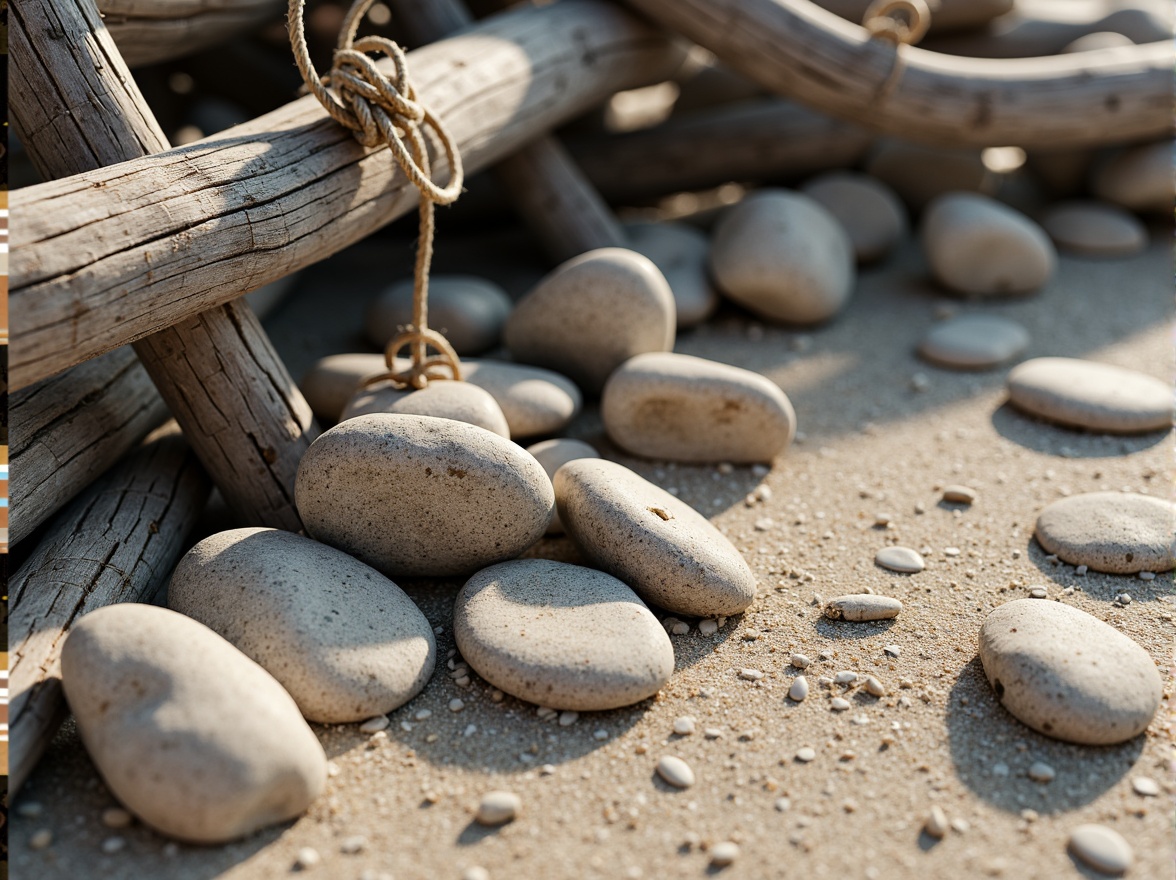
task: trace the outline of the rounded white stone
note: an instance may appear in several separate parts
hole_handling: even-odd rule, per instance
[[[738,858],[740,854],[740,848],[736,843],[728,841],[724,841],[716,844],[711,848],[710,855],[711,864],[715,867],[720,868],[726,867],[734,863]]]
[[[512,792],[498,790],[489,792],[482,797],[476,815],[476,819],[479,824],[490,826],[498,826],[514,820],[520,811],[522,806],[520,797]]]
[[[1042,226],[1061,250],[1078,254],[1115,257],[1135,254],[1146,248],[1148,241],[1147,229],[1137,217],[1114,205],[1092,201],[1072,201],[1052,205],[1041,217]]]
[[[708,271],[710,241],[702,231],[685,223],[669,222],[634,222],[624,224],[628,244],[631,249],[649,258],[662,273],[670,287],[674,298],[677,328],[681,329],[695,326],[708,319],[718,306],[719,298],[711,282]]]
[[[385,714],[404,704],[423,689],[434,669],[436,649],[432,625],[399,586],[373,569],[334,548],[283,530],[244,528],[214,534],[196,544],[179,562],[168,587],[168,606],[205,624],[263,667],[291,694],[305,718],[321,723],[349,723],[377,717],[387,727]]]
[[[325,432],[311,444],[300,463],[295,484],[295,503],[309,535],[347,552],[389,576],[404,575],[438,576],[464,574],[516,556],[544,535],[554,503],[551,483],[537,461],[520,447],[494,433],[461,422],[413,415],[376,414],[352,418]]]
[[[397,389],[389,383],[383,383],[359,390],[348,402],[339,418],[341,422],[357,416],[378,413],[394,413],[444,418],[475,425],[510,440],[510,429],[501,408],[488,392],[467,382],[443,380],[434,380],[422,389]]]
[[[916,573],[925,570],[925,562],[922,556],[916,551],[910,548],[898,546],[888,546],[877,551],[875,558],[875,563],[883,568],[902,573]]]
[[[797,752],[795,758],[802,763],[807,763],[815,760],[816,754],[815,750],[810,747],[801,747]]]
[[[795,678],[790,687],[788,693],[789,698],[797,702],[802,701],[806,698],[809,692],[809,686],[805,675],[800,675]]]
[[[1076,857],[1090,867],[1105,874],[1116,875],[1124,874],[1131,866],[1134,860],[1133,849],[1121,834],[1107,826],[1096,824],[1085,824],[1072,829],[1069,840],[1069,849]]]
[[[493,347],[498,343],[503,326],[512,308],[512,300],[499,285],[479,277],[463,275],[430,275],[428,287],[428,325],[443,334],[459,355],[477,355]],[[383,349],[405,326],[413,323],[413,278],[408,278],[395,283],[371,302],[365,313],[364,326],[365,335],[377,347]]]
[[[619,464],[603,460],[580,459],[566,464],[557,471],[554,482],[560,516],[568,533],[594,564],[627,582],[643,598],[672,612],[702,617],[729,616],[745,610],[755,600],[756,580],[740,553],[714,525],[687,504]]]
[[[652,353],[635,356],[620,366],[607,381],[601,398],[601,414],[608,436],[626,451],[643,457],[695,463],[724,461],[734,463],[768,462],[785,450],[795,434],[796,418],[790,401],[777,385],[758,373],[697,357],[673,353]]]
[[[693,785],[696,781],[694,772],[686,762],[676,756],[666,755],[659,760],[656,769],[659,776],[667,783],[678,788],[687,788]]]
[[[927,818],[924,824],[924,831],[933,838],[942,839],[946,834],[950,826],[945,813],[941,807],[934,805],[930,810]]]
[[[935,278],[947,288],[962,293],[976,295],[994,295],[1028,293],[1039,289],[1048,282],[1056,267],[1057,259],[1053,244],[1038,224],[1014,209],[988,197],[971,193],[952,192],[938,197],[928,206],[922,220],[922,242],[925,255]]]
[[[840,311],[851,295],[855,276],[853,250],[847,233],[828,210],[808,196],[784,190],[762,189],[727,210],[714,231],[710,257],[712,274],[723,293],[734,301],[768,320],[804,324],[826,321]]]
[[[690,716],[681,716],[675,720],[672,727],[674,734],[681,736],[688,736],[694,734],[696,727],[696,722],[694,718]]]
[[[969,370],[984,370],[1000,365],[1020,355],[1029,345],[1030,335],[1023,325],[1006,318],[989,315],[967,314],[938,323],[923,338],[918,347],[919,355],[935,365],[952,369]]]
[[[1037,517],[1035,537],[1046,551],[1073,565],[1084,565],[1096,571],[1131,575],[1141,571],[1162,572],[1176,567],[1173,551],[1173,536],[1176,532],[1176,504],[1162,499],[1133,493],[1099,492],[1069,496],[1049,504]]]
[[[898,599],[874,594],[857,594],[838,597],[830,600],[824,607],[824,616],[831,619],[859,622],[882,620],[897,617],[904,607]]]
[[[1097,197],[1133,211],[1171,214],[1173,207],[1173,165],[1172,143],[1169,138],[1149,144],[1125,149],[1099,168],[1094,174],[1091,189]]]
[[[609,574],[584,567],[540,559],[522,559],[491,566],[470,577],[457,596],[454,614],[454,635],[459,652],[479,675],[496,687],[523,700],[559,709],[595,711],[630,705],[657,693],[674,671],[674,651],[667,633],[631,588]]]
[[[907,212],[901,200],[891,188],[874,177],[856,172],[844,171],[833,171],[815,177],[805,183],[799,190],[825,207],[843,227],[848,235],[858,263],[869,263],[885,257],[901,242],[908,232]]]
[[[518,302],[504,329],[504,343],[518,361],[556,369],[572,378],[583,390],[597,394],[615,368],[635,355],[652,351],[670,351],[674,346],[676,318],[673,295],[665,278],[651,260],[637,252],[621,248],[604,248],[588,252],[561,264]]]
[[[800,669],[805,669],[812,664],[812,660],[804,654],[794,653],[790,657],[790,665]]]
[[[1158,708],[1162,693],[1161,677],[1147,652],[1123,633],[1081,610],[1059,603],[1020,598],[997,608],[986,618],[980,629],[979,651],[984,671],[1000,702],[1018,719],[1035,730],[1058,739],[1087,745],[1108,745],[1129,740],[1145,730]]]
[[[226,842],[299,815],[325,790],[328,764],[322,748],[295,703],[271,675],[207,627],[180,614],[153,606],[122,602],[87,614],[74,624],[61,650],[62,685],[82,740],[108,788],[138,819],[167,835],[190,842],[208,844]]]
[[[527,448],[527,452],[534,456],[543,468],[549,479],[553,479],[556,472],[564,463],[583,458],[600,458],[599,453],[590,445],[582,441],[569,438],[556,438],[539,442]],[[558,510],[553,509],[551,521],[546,530],[547,535],[564,534],[564,528],[558,516]]]
[[[1032,415],[1068,426],[1109,433],[1142,433],[1170,428],[1172,420],[1172,392],[1168,383],[1140,372],[1108,364],[1072,358],[1048,357],[1032,359],[1017,365],[1008,376],[1009,401],[1015,407]]]

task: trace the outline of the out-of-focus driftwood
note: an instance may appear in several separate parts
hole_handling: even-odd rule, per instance
[[[1014,8],[1014,0],[940,0],[932,4],[931,33],[963,30],[979,27],[1008,12]],[[860,24],[872,0],[813,0],[817,5],[847,20]]]
[[[98,5],[106,25],[127,64],[133,67],[177,58],[215,45],[227,39],[270,22],[282,20],[286,4],[283,0],[99,0]]]

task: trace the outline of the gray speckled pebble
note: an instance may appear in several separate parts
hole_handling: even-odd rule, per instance
[[[1172,390],[1168,383],[1140,372],[1108,364],[1072,358],[1047,357],[1029,360],[1017,365],[1008,375],[1009,402],[1018,409],[1053,422],[1094,431],[1130,434],[1169,429],[1172,422]]]
[[[674,298],[667,281],[651,260],[634,251],[621,248],[603,248],[585,253],[560,265],[518,302],[504,329],[504,342],[517,361],[556,369],[572,378],[586,392],[598,394],[611,372],[627,359],[643,352],[672,350],[676,324]]]
[[[1176,506],[1167,500],[1133,493],[1097,492],[1065,497],[1048,505],[1037,517],[1035,537],[1046,551],[1073,565],[1085,565],[1092,570],[1110,573],[1130,574],[1142,571],[1165,572],[1176,566],[1173,556],[1173,543],[1176,532]]]
[[[1162,213],[1170,217],[1173,207],[1172,154],[1172,141],[1167,138],[1153,143],[1124,149],[1096,170],[1090,187],[1096,196],[1134,211]]]
[[[535,457],[549,477],[553,479],[556,472],[564,464],[570,461],[583,458],[600,458],[599,453],[590,445],[582,441],[569,438],[556,438],[543,441],[528,447],[527,451]],[[564,528],[558,516],[558,510],[553,510],[552,519],[546,531],[547,535],[564,534]]]
[[[366,378],[386,371],[385,355],[366,353],[344,353],[325,357],[316,362],[300,381],[299,387],[316,417],[321,420],[332,423],[338,421],[345,406],[358,389],[361,381]]]
[[[536,460],[517,445],[487,430],[451,420],[409,415],[376,414],[356,417],[328,430],[313,442],[300,462],[295,485],[296,506],[309,534],[358,558],[389,576],[406,575],[438,576],[464,574],[517,556],[545,533],[554,503],[551,483]]]
[[[883,568],[902,573],[917,573],[925,570],[925,562],[922,556],[913,549],[900,546],[889,546],[881,549],[875,554],[875,563]]]
[[[625,224],[624,229],[631,249],[649,258],[663,274],[672,291],[676,308],[676,322],[679,329],[691,327],[704,322],[717,309],[719,298],[710,281],[708,267],[709,240],[702,231],[685,223],[665,222],[635,222]]]
[[[601,414],[608,436],[626,451],[644,457],[696,463],[724,461],[734,463],[769,462],[787,447],[795,433],[796,419],[790,401],[777,385],[758,373],[693,356],[671,353],[654,353],[636,356],[619,367],[607,381],[601,400]]]
[[[583,458],[560,467],[554,481],[559,513],[568,533],[595,564],[624,581],[646,600],[670,611],[702,617],[734,615],[748,608],[755,599],[756,579],[739,552],[717,528],[693,508],[618,463]]]
[[[168,609],[124,602],[94,611],[75,622],[62,648],[62,685],[83,742],[111,793],[144,823],[172,837],[203,844],[222,843],[299,815],[326,789],[327,761],[322,748],[291,698],[270,674],[204,625]]]
[[[398,413],[446,418],[479,426],[510,440],[509,426],[500,406],[488,392],[468,382],[443,380],[434,380],[421,390],[398,389],[386,382],[358,391],[349,401],[340,416],[340,422],[361,415],[379,413]]]
[[[1145,730],[1159,707],[1163,683],[1154,662],[1143,648],[1116,629],[1085,612],[1058,602],[1020,599],[1002,605],[989,614],[980,628],[979,651],[984,671],[1000,702],[1019,720],[1035,730],[1060,740],[1089,745],[1108,745],[1131,739]]]
[[[961,370],[983,370],[997,366],[1020,355],[1029,345],[1030,335],[1023,325],[1004,317],[976,314],[967,314],[936,324],[920,342],[918,352],[924,359],[938,366]]]
[[[306,719],[321,723],[348,723],[384,715],[408,701],[424,687],[434,668],[436,648],[432,626],[418,608],[396,584],[361,562],[336,549],[289,532],[255,527],[217,533],[197,543],[181,560],[169,584],[168,606],[206,624],[271,673],[294,698]]]
[[[849,236],[858,263],[869,263],[883,258],[899,244],[908,232],[907,212],[901,200],[891,188],[872,176],[850,171],[834,171],[816,176],[804,184],[800,191],[823,205],[841,224]]]
[[[674,652],[666,631],[635,593],[620,580],[594,569],[547,560],[525,559],[494,565],[475,574],[460,591],[455,604],[454,636],[461,655],[477,673],[496,687],[519,698],[548,707],[578,711],[603,710],[629,705],[656,694],[674,671]]]
[[[834,598],[827,602],[823,610],[824,616],[831,619],[858,622],[863,622],[890,619],[898,616],[904,607],[898,599],[874,594],[854,594]]]
[[[428,324],[442,333],[459,355],[476,355],[494,347],[498,342],[503,325],[512,307],[512,301],[502,288],[486,279],[463,275],[433,275],[429,277],[428,298]],[[370,304],[365,314],[364,329],[368,340],[381,349],[400,332],[400,328],[412,322],[414,280],[410,278],[395,283]]]

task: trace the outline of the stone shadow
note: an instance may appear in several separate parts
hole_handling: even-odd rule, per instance
[[[1090,570],[1084,575],[1077,575],[1075,566],[1064,561],[1052,562],[1049,555],[1033,536],[1027,539],[1025,551],[1026,558],[1056,587],[1073,588],[1094,599],[1111,602],[1122,593],[1130,595],[1133,601],[1153,602],[1164,601],[1176,593],[1173,572],[1157,573],[1153,580],[1143,580],[1132,574],[1116,574],[1097,572]]]
[[[1007,401],[992,412],[991,422],[996,432],[1006,439],[1033,451],[1070,458],[1097,458],[1120,457],[1149,449],[1166,440],[1172,434],[1168,429],[1131,435],[1099,433],[1066,427],[1035,418],[1016,409]]]

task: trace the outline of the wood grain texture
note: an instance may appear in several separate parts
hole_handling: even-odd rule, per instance
[[[957,146],[1083,146],[1162,138],[1172,130],[1172,74],[1176,51],[1171,42],[1141,46],[1131,51],[1109,50],[1054,57],[1007,60],[968,59],[934,53],[915,47],[903,47],[904,69],[887,97],[879,98],[895,64],[895,47],[883,40],[871,39],[865,30],[805,0],[626,0],[627,4],[708,49],[733,68],[776,93],[790,97],[821,111],[910,140]]]
[[[285,0],[98,0],[104,22],[127,64],[132,67],[174,59],[214,46],[225,40],[269,22],[282,21],[286,6]]]
[[[321,109],[313,97],[308,97],[193,145],[13,192],[12,321],[22,328],[11,349],[11,381],[17,389],[192,316],[340,250],[416,207],[417,195],[384,150],[365,150]],[[419,96],[447,125],[470,172],[492,164],[551,127],[576,115],[616,91],[663,80],[673,75],[682,53],[667,37],[614,6],[594,0],[569,0],[549,6],[510,11],[408,55]],[[448,171],[438,160],[438,177]]]

